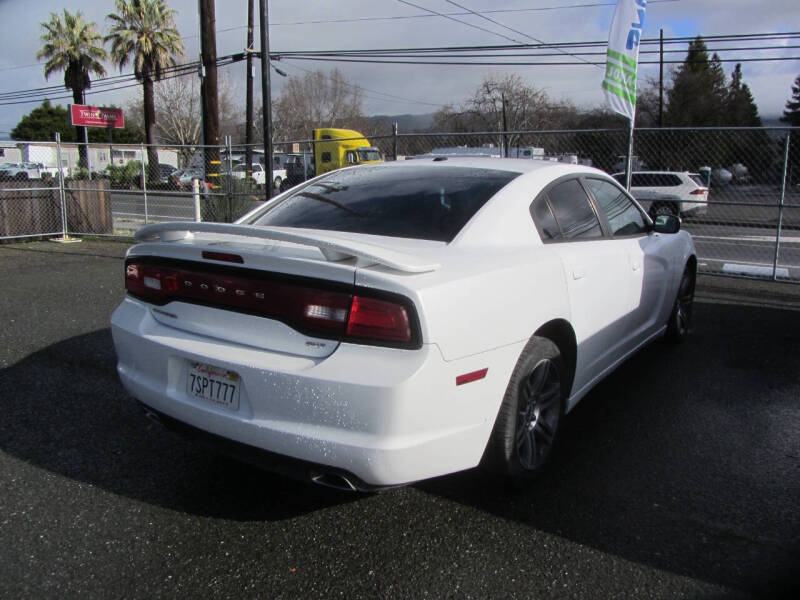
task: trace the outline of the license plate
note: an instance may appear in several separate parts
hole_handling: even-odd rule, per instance
[[[191,363],[187,379],[187,392],[190,396],[217,404],[233,410],[238,410],[240,380],[239,376],[234,372],[224,369],[200,363]]]

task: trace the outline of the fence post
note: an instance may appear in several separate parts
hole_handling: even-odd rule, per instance
[[[141,147],[141,161],[140,159],[141,167],[141,177],[143,194],[144,206],[144,212],[145,224],[149,223],[148,222],[148,208],[147,187],[146,180],[145,157],[145,146],[142,142]]]
[[[194,210],[194,218],[195,222],[201,222],[201,208],[200,204],[199,181],[195,177],[192,181],[193,196]]]
[[[226,175],[227,183],[228,209],[227,222],[233,222],[233,188],[232,165],[232,151],[231,136],[227,134],[224,138],[225,150],[227,154],[227,171]]]
[[[62,228],[62,239],[66,239],[68,234],[68,216],[66,206],[66,201],[64,180],[61,147],[61,139],[60,132],[55,132],[55,137],[57,157],[58,176],[59,188],[59,195],[61,208]]]
[[[397,161],[398,159],[398,123],[396,122],[392,124],[393,148],[394,160]]]
[[[777,280],[777,269],[780,251],[780,242],[782,227],[782,222],[785,199],[788,172],[789,152],[791,141],[791,130],[787,129],[785,141],[785,148],[783,168],[781,194],[778,209],[778,219],[776,237],[775,250],[773,266],[773,281]]]

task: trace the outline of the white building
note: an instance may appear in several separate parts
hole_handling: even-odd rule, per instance
[[[120,145],[90,144],[88,155],[89,169],[93,172],[103,171],[109,164],[120,166],[132,160],[148,162],[147,149],[143,150],[141,145]],[[47,167],[58,167],[58,162],[55,142],[43,142],[2,142],[0,146],[5,150],[6,157],[16,149],[15,158],[2,158],[1,162],[27,162],[42,163]],[[79,160],[78,144],[72,143],[61,143],[61,156],[62,166],[66,168],[66,172],[70,175],[78,168]],[[178,167],[178,152],[172,149],[161,148],[157,150],[159,163]]]

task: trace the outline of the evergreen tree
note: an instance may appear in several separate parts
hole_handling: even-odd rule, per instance
[[[731,76],[731,81],[728,92],[727,124],[735,126],[748,126],[759,127],[763,125],[756,105],[749,87],[747,84],[742,82],[742,74],[741,63],[738,62]]]
[[[53,141],[55,132],[61,133],[61,140],[65,142],[76,142],[76,129],[68,125],[67,109],[62,106],[51,104],[49,100],[45,99],[40,106],[35,108],[29,113],[23,116],[19,122],[11,131],[11,136],[13,140],[34,141]]]
[[[683,64],[673,74],[672,86],[668,92],[668,104],[665,121],[672,126],[713,126],[722,124],[724,120],[724,112],[727,96],[727,87],[720,59],[716,52],[710,60],[707,48],[703,38],[699,36],[689,44],[688,52]]]
[[[780,120],[794,127],[800,126],[800,75],[795,79],[792,89],[792,97],[786,103],[786,107]],[[789,184],[797,183],[800,178],[800,142],[798,132],[791,132],[791,142],[789,150]],[[782,147],[785,151],[785,140]]]
[[[785,109],[780,120],[792,126],[800,126],[800,75],[795,80],[792,89],[792,99],[787,100]]]
[[[12,139],[23,141],[44,141],[53,142],[55,132],[60,132],[62,142],[74,142],[79,141],[76,132],[76,128],[69,126],[67,109],[60,105],[53,105],[46,98],[40,106],[35,108],[29,113],[23,116],[11,132]],[[127,121],[124,129],[112,129],[112,143],[141,143],[144,135],[131,123]],[[89,142],[94,143],[108,143],[108,133],[105,129],[93,127],[89,129]]]

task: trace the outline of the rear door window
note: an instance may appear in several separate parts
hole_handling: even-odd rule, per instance
[[[568,239],[577,238],[597,238],[602,237],[602,231],[597,217],[582,186],[577,179],[571,179],[556,185],[549,189],[547,193],[555,218],[559,225],[564,238]]]

